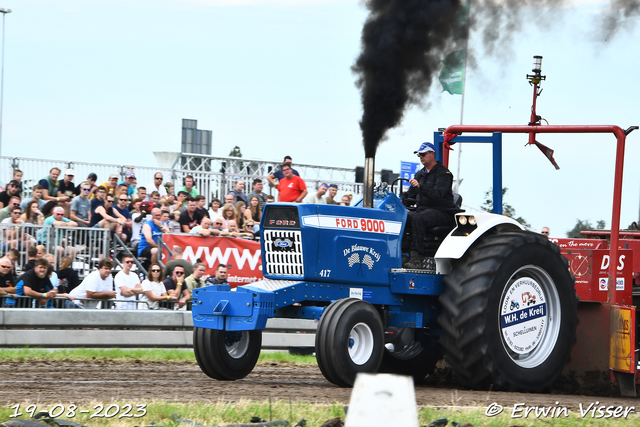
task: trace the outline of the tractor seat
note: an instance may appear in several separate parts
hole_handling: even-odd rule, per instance
[[[446,212],[451,214],[449,225],[440,225],[426,228],[425,245],[425,256],[433,256],[443,240],[455,226],[455,214],[460,213],[465,211],[461,207],[462,203],[462,199],[461,195],[457,193],[453,193],[454,199],[454,207],[447,209]]]

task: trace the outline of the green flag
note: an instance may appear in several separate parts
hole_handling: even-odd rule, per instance
[[[443,61],[444,66],[439,75],[439,79],[443,88],[443,92],[446,91],[453,95],[463,93],[464,67],[466,53],[464,49],[450,53]]]

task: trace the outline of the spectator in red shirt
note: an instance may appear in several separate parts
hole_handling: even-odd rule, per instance
[[[279,183],[277,188],[279,192],[278,199],[279,202],[292,202],[301,203],[308,193],[308,191],[304,182],[299,176],[294,175],[290,163],[285,163],[281,169],[284,175],[284,177]]]

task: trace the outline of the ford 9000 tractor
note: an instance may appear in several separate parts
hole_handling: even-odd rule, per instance
[[[619,319],[632,316],[631,325],[635,325],[635,309],[631,310],[631,285],[624,292],[611,285],[598,302],[602,310],[580,303],[591,312],[579,326],[576,289],[567,261],[558,246],[542,235],[526,231],[518,222],[501,214],[501,133],[527,133],[531,143],[539,133],[613,133],[617,140],[616,189],[621,188],[624,147],[626,132],[616,126],[541,126],[534,108],[529,126],[454,126],[435,134],[438,156],[447,165],[447,144],[458,142],[494,142],[494,213],[451,212],[451,226],[430,228],[425,239],[426,254],[435,258],[434,270],[413,270],[402,268],[401,244],[411,204],[383,186],[373,189],[373,161],[366,160],[364,199],[355,206],[277,203],[265,205],[261,227],[263,280],[231,290],[228,285],[212,286],[193,290],[194,348],[198,363],[206,375],[219,380],[235,380],[247,376],[256,365],[261,346],[261,336],[269,317],[319,319],[315,342],[318,365],[327,380],[340,386],[352,386],[358,372],[384,372],[405,374],[421,379],[431,372],[443,355],[462,384],[469,387],[533,391],[548,388],[560,375],[571,356],[577,333],[580,352],[571,363],[583,363],[585,370],[612,371],[625,394],[635,393],[635,338],[618,333]],[[610,257],[617,260],[620,208],[620,191],[615,190]],[[580,333],[580,326],[588,327],[599,322],[611,333],[598,337]],[[607,357],[590,359],[590,347],[600,347]],[[493,133],[491,137],[462,136],[470,132]],[[612,261],[608,279],[613,283],[617,274]],[[538,82],[534,82],[534,99]]]

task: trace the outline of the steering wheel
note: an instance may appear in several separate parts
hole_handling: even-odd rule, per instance
[[[402,204],[410,210],[416,209],[414,205],[417,203],[417,200],[415,199],[402,198]],[[391,192],[395,194],[395,183],[399,181],[401,182],[400,187],[400,197],[402,197],[403,189],[402,185],[402,181],[407,181],[405,182],[409,183],[409,180],[406,178],[398,178],[392,182]],[[410,183],[409,186],[410,188]]]
[[[395,194],[395,184],[399,181],[401,182],[400,187],[400,191],[402,194],[402,189],[403,189],[402,185],[402,181],[406,181],[409,185],[410,187],[409,180],[406,178],[398,178],[394,180],[391,185],[391,192]]]

